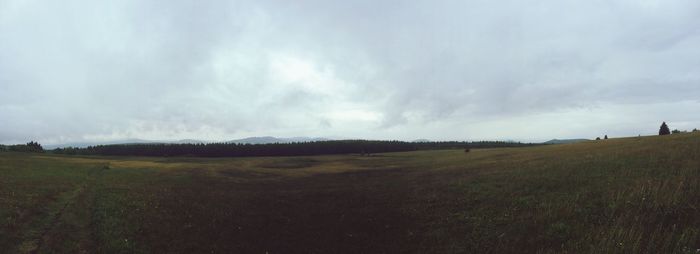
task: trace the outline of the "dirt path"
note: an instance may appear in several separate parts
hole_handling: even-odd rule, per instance
[[[103,165],[90,171],[86,180],[71,191],[64,194],[58,209],[52,214],[50,222],[45,227],[41,229],[41,233],[37,237],[22,244],[20,251],[24,253],[63,252],[68,253],[90,253],[96,244],[96,240],[92,228],[92,219],[91,209],[94,205],[96,190],[96,185],[106,168]]]

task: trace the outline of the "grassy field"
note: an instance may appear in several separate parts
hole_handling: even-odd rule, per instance
[[[700,134],[677,134],[669,136],[614,139],[564,145],[499,149],[428,151],[381,154],[369,157],[350,155],[337,156],[209,159],[199,158],[74,157],[43,154],[0,153],[0,252],[7,253],[699,253],[700,243]]]

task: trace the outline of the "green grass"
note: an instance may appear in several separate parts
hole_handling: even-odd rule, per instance
[[[677,134],[672,136],[613,139],[572,144],[524,148],[480,149],[468,153],[458,150],[391,153],[368,157],[352,155],[299,157],[244,158],[179,158],[89,157],[0,152],[0,251],[10,253],[425,253],[698,253],[700,243],[700,134]]]

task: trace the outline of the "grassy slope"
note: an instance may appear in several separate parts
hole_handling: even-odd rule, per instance
[[[358,252],[507,253],[640,253],[695,253],[700,243],[700,134],[679,134],[670,136],[618,139],[541,147],[475,150],[467,154],[461,151],[429,151],[387,154],[372,157],[342,156],[213,159],[171,158],[76,157],[9,153],[0,153],[0,249],[8,252],[117,253],[190,253],[215,252],[298,253]]]

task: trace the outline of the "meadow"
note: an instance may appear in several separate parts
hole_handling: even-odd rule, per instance
[[[371,156],[349,155],[237,158],[76,156],[9,152],[0,153],[0,251],[6,253],[699,253],[700,244],[700,132],[663,136],[623,138],[570,144],[517,148],[426,151],[375,154]]]

